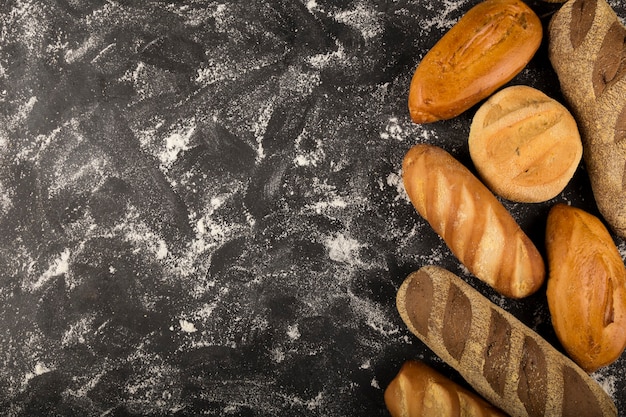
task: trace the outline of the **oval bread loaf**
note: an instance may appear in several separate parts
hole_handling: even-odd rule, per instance
[[[422,362],[411,360],[405,362],[396,376],[385,390],[384,395],[385,404],[392,417],[418,417],[427,416],[450,417],[505,417],[505,414],[487,402],[475,393],[464,388]]]
[[[580,209],[563,204],[557,204],[549,212],[546,231],[546,248],[548,257],[549,275],[547,287],[547,300],[556,334],[564,348],[573,360],[588,372],[592,372],[615,361],[622,353],[626,347],[626,268],[619,252],[610,234],[602,222],[596,217]]]
[[[576,171],[582,156],[582,144],[576,122],[573,117],[565,107],[542,92],[532,87],[519,85],[508,87],[491,96],[477,111],[471,123],[468,143],[471,158],[481,178],[493,192],[507,199],[518,202],[543,202],[555,197],[564,189]]]
[[[410,85],[408,105],[411,118],[416,123],[426,123],[455,117],[490,95],[497,89],[509,81],[526,66],[540,45],[543,33],[542,25],[537,15],[521,0],[485,0],[472,8],[446,33],[424,57],[415,71]]]
[[[456,275],[442,268],[434,266],[425,266],[407,277],[397,292],[397,309],[409,329],[436,354],[461,374],[472,387],[488,401],[512,416],[614,417],[618,414],[615,405],[610,397],[598,383],[572,361],[512,315],[490,301]]]
[[[598,209],[613,230],[622,237],[626,238],[626,154],[626,47],[626,30],[609,4],[604,0],[570,0],[562,5],[552,18],[549,27],[549,57],[558,77],[562,92],[577,120],[584,148],[583,156]]]
[[[441,236],[456,257],[477,277],[505,296],[519,298],[532,294],[543,284],[545,276],[545,266],[542,258],[536,247],[501,203],[470,171],[443,149],[429,144],[419,144],[412,147],[405,155],[402,166],[404,187],[417,212],[427,220],[437,234]]]

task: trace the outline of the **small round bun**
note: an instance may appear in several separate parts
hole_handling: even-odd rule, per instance
[[[469,149],[471,158],[482,180],[495,194],[512,201],[529,203],[546,201],[558,195],[566,186],[574,174],[581,160],[583,148],[576,121],[564,106],[537,89],[527,86],[513,86],[504,89],[495,94],[478,109],[471,124],[469,138]]]

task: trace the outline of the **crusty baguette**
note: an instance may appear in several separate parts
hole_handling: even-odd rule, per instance
[[[407,277],[397,292],[397,309],[408,328],[436,354],[460,373],[471,386],[488,401],[512,416],[616,417],[618,412],[611,398],[598,383],[572,361],[512,315],[493,303],[453,273],[437,266],[425,266]]]
[[[417,144],[409,150],[403,159],[403,179],[405,190],[418,213],[427,220],[437,234],[441,236],[452,252],[475,276],[490,285],[497,291],[508,297],[519,298],[532,294],[543,284],[545,276],[545,265],[538,250],[506,209],[488,189],[466,168],[443,149],[429,144]]]
[[[547,300],[556,334],[569,356],[587,372],[592,372],[613,362],[620,357],[626,346],[626,267],[609,231],[597,217],[578,208],[558,203],[549,212],[546,230],[546,249],[548,258],[549,274],[547,289]]]
[[[474,392],[466,389],[433,369],[424,363],[419,361],[410,360],[405,362],[396,376],[385,390],[384,395],[385,404],[392,417],[420,417],[427,416],[450,417],[506,417],[504,413],[487,402]]]
[[[590,179],[594,196],[601,214],[617,234],[626,239],[626,145],[626,49],[624,45],[626,38],[626,30],[609,4],[604,0],[571,0],[561,6],[550,21],[549,30],[549,58],[558,76],[562,92],[578,122],[584,147],[583,156]]]
[[[559,194],[569,182],[579,165],[582,155],[582,145],[576,121],[567,109],[560,103],[533,87],[522,85],[517,85],[502,89],[483,103],[474,115],[470,129],[468,143],[471,158],[481,178],[492,191],[503,198],[519,202],[541,202],[549,200]]]

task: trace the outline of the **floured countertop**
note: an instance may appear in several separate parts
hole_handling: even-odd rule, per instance
[[[0,5],[0,403],[1,415],[125,416],[129,415],[224,416],[387,416],[382,393],[405,359],[422,359],[455,380],[460,378],[405,328],[395,308],[395,292],[408,273],[426,264],[442,265],[457,274],[554,343],[544,291],[521,301],[506,300],[470,276],[408,202],[401,180],[401,157],[415,142],[437,143],[468,165],[467,134],[474,109],[453,120],[418,126],[410,121],[406,104],[411,76],[422,55],[477,1],[285,1],[241,1],[7,0]],[[541,250],[547,211],[560,200],[597,213],[583,166],[565,191],[551,202],[531,205],[503,202]],[[549,66],[546,41],[533,60],[511,83],[530,85],[561,101],[557,78]],[[614,397],[619,410],[626,410],[625,357],[592,375]],[[558,5],[535,1],[529,2],[545,24]],[[614,0],[617,13],[626,18],[626,8]],[[616,240],[621,253],[626,257],[626,242]]]

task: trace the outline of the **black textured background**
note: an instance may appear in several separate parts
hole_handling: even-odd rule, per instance
[[[476,1],[418,0],[257,1],[3,0],[0,8],[0,413],[11,416],[194,416],[198,415],[235,416],[386,416],[382,392],[405,359],[420,358],[458,381],[458,377],[406,330],[395,309],[395,291],[409,272],[425,264],[437,264],[451,269],[554,343],[543,292],[516,303],[502,298],[467,274],[406,200],[400,179],[401,159],[410,146],[419,142],[437,143],[471,167],[465,141],[474,109],[451,121],[420,126],[410,123],[406,103],[411,74],[424,53]],[[596,212],[583,167],[562,195],[545,204],[505,204],[542,251],[546,212],[555,201],[565,201]],[[535,58],[511,84],[528,84],[560,99],[558,82],[547,61],[545,41]],[[620,410],[626,409],[624,358],[593,375],[615,398]],[[529,1],[545,24],[558,5]],[[626,253],[624,242],[616,240],[622,254]],[[613,2],[622,17],[625,6]]]

